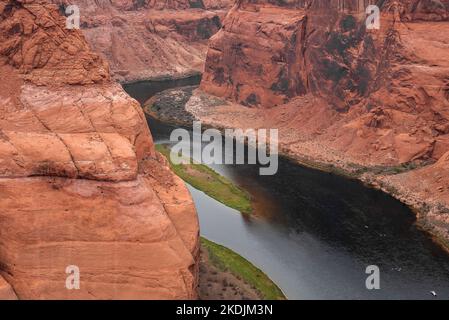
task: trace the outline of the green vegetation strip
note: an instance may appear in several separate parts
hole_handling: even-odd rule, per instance
[[[201,237],[201,245],[207,250],[210,262],[216,267],[223,271],[227,271],[254,287],[260,294],[264,300],[282,300],[286,298],[282,292],[275,283],[272,282],[268,276],[243,257],[225,247],[210,241],[203,237]]]
[[[245,214],[252,212],[251,200],[249,194],[236,186],[230,181],[205,165],[190,162],[190,164],[173,164],[170,160],[170,149],[168,145],[156,145],[156,149],[168,159],[171,169],[180,177],[195,188],[202,191],[211,197],[224,204]]]

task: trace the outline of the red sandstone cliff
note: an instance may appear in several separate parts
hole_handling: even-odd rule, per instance
[[[0,300],[17,300],[17,297],[14,291],[10,285],[0,276]]]
[[[358,174],[369,172],[361,178],[376,184],[425,213],[425,224],[449,240],[449,175],[447,171],[449,148],[449,1],[415,0],[393,1],[327,1],[317,0],[303,1],[239,0],[224,19],[222,29],[211,39],[201,88],[203,92],[222,97],[237,104],[211,108],[194,106],[197,96],[187,106],[198,118],[222,126],[279,128],[283,151],[295,157],[330,164]],[[367,30],[365,26],[365,8],[370,3],[377,3],[382,10],[380,30]],[[408,171],[397,176],[389,173]],[[377,179],[371,177],[370,172],[376,172]]]
[[[135,1],[131,0],[109,1],[63,0],[51,0],[60,6],[60,10],[64,12],[67,5],[72,4],[78,5],[80,9],[81,27],[86,38],[93,50],[102,54],[109,61],[114,78],[121,81],[127,81],[145,79],[163,76],[176,77],[202,71],[204,63],[208,39],[221,28],[221,20],[232,1],[226,0],[198,1],[177,0],[173,1],[151,0]]]
[[[65,21],[60,15],[56,7],[43,0],[0,0],[0,168],[0,298],[15,298],[14,292],[20,299],[71,299],[75,298],[116,299],[136,298],[141,299],[187,299],[196,298],[198,245],[198,223],[193,203],[185,186],[168,168],[165,162],[155,153],[149,130],[139,104],[124,93],[120,86],[111,82],[108,67],[98,55],[90,50],[80,31],[65,29]],[[66,290],[66,268],[69,264],[79,266],[81,283],[79,290]]]

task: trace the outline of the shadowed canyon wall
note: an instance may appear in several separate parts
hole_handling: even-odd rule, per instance
[[[91,51],[80,31],[65,29],[65,21],[54,4],[41,0],[0,0],[0,163],[0,276],[0,297],[28,299],[191,299],[197,297],[199,227],[193,202],[182,181],[171,172],[163,159],[156,154],[148,127],[140,105],[126,94],[119,85],[111,81],[108,66],[97,54]],[[66,290],[66,268],[72,265],[79,267],[81,281],[79,290]]]
[[[208,39],[220,29],[222,19],[231,4],[230,0],[195,1],[179,0],[174,1],[150,0],[137,1],[133,0],[107,1],[79,0],[51,0],[58,5],[63,14],[67,6],[71,4],[79,5],[81,27],[88,42],[95,51],[101,53],[110,64],[113,77],[120,81],[128,81],[145,79],[157,77],[178,77],[202,71],[204,63]]]

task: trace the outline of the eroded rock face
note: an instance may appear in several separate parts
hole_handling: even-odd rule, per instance
[[[18,69],[25,75],[25,79],[37,85],[44,85],[53,84],[56,79],[59,83],[72,84],[82,84],[97,83],[109,78],[107,66],[96,54],[90,51],[81,34],[77,32],[67,33],[65,29],[65,22],[57,19],[58,13],[54,11],[47,11],[43,5],[49,5],[42,2],[38,7],[33,1],[14,2],[2,1],[0,9],[4,15],[11,19],[3,19],[1,23],[3,31],[0,35],[1,47],[1,53],[6,59],[9,64]],[[34,9],[15,10],[23,4]],[[52,36],[47,35],[46,30],[51,30]],[[35,19],[35,14],[39,14],[39,19]]]
[[[0,276],[0,300],[17,300],[17,297],[10,285]]]
[[[429,21],[443,21],[448,20],[449,16],[449,2],[446,0],[405,0],[401,1],[397,1],[399,5],[399,9],[402,20],[407,21],[416,21],[420,20]]]
[[[402,188],[398,193],[384,189],[423,212],[436,214],[428,222],[437,228],[445,238],[449,238],[447,216],[449,199],[445,185],[448,175],[442,169],[448,161],[442,159],[449,150],[449,59],[449,1],[404,0],[400,1],[275,1],[267,0],[249,1],[243,0],[236,3],[224,20],[222,29],[212,37],[201,87],[202,92],[225,98],[233,104],[219,108],[207,108],[207,104],[190,108],[199,119],[225,127],[259,127],[279,129],[281,148],[293,157],[326,163],[355,173],[358,169],[377,172],[398,171],[411,164],[411,168],[425,166],[423,170],[414,170],[386,180],[388,185]],[[365,8],[370,3],[377,3],[381,9],[380,30],[367,30]]]
[[[439,159],[447,146],[447,134],[449,102],[447,92],[449,66],[447,56],[449,51],[448,22],[449,2],[405,1],[383,1],[381,30],[366,30],[364,6],[357,6],[358,1],[347,1],[333,2],[335,6],[328,7],[321,1],[296,1],[282,5],[268,1],[251,2],[239,1],[226,17],[222,30],[212,38],[201,87],[203,91],[231,100],[246,106],[268,109],[279,106],[278,110],[292,109],[288,125],[304,136],[319,132],[319,139],[332,142],[336,148],[348,154],[357,163],[391,165],[417,160]],[[308,105],[305,98],[310,95],[320,99],[334,115],[334,123],[329,123],[328,118],[316,119],[314,124],[303,126],[309,119],[306,114],[320,111],[322,106]],[[278,126],[283,129],[286,124],[278,120]]]
[[[65,8],[71,4],[79,5],[81,27],[91,47],[97,52],[101,53],[110,64],[112,73],[115,79],[122,81],[140,80],[157,77],[177,77],[202,71],[207,48],[207,40],[220,29],[222,18],[231,3],[229,0],[215,1],[191,1],[183,0],[169,1],[151,0],[137,1],[129,0],[111,1],[65,0],[51,0],[59,5],[61,12],[65,12]]]
[[[185,186],[168,168],[167,164],[155,153],[149,130],[139,104],[124,93],[120,86],[111,82],[107,66],[100,57],[89,49],[80,31],[64,29],[65,22],[54,5],[42,0],[2,0],[0,4],[0,72],[2,79],[0,91],[0,272],[20,299],[129,299],[191,299],[197,296],[198,223],[193,203]],[[74,264],[80,269],[80,290],[66,290],[66,267]],[[4,283],[0,283],[0,297],[9,291]]]
[[[212,38],[209,50],[202,87],[205,91],[228,98],[243,105],[270,107],[285,103],[294,97],[312,93],[324,96],[338,109],[344,110],[380,89],[384,75],[399,59],[398,54],[405,55],[412,53],[398,50],[401,45],[399,38],[402,25],[399,21],[412,20],[421,15],[429,20],[435,21],[448,19],[449,3],[439,2],[443,9],[434,9],[438,16],[428,13],[433,7],[429,2],[421,1],[391,1],[383,2],[384,19],[381,32],[372,32],[365,29],[365,8],[376,1],[321,1],[297,1],[276,3],[275,1],[238,1],[224,21],[222,30]]]

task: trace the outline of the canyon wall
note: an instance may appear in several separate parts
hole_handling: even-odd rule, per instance
[[[307,95],[320,99],[335,116],[338,123],[329,123],[327,117],[305,126],[309,119],[296,116],[296,129],[308,135],[318,132],[327,133],[326,140],[338,140],[339,148],[351,154],[355,161],[370,164],[392,165],[417,160],[438,160],[448,147],[449,121],[447,41],[449,2],[437,2],[444,6],[444,11],[439,7],[422,22],[422,16],[431,6],[422,6],[423,1],[410,2],[382,1],[381,30],[367,30],[365,26],[365,14],[353,14],[335,7],[325,7],[322,1],[295,1],[288,5],[277,5],[270,1],[239,1],[225,18],[223,27],[211,40],[204,74],[201,86],[202,90],[252,108],[270,109],[288,104],[296,112],[319,110],[319,105],[300,107]],[[346,1],[344,7],[348,7],[353,1]]]
[[[178,0],[169,1],[157,0],[147,0],[139,1],[129,0],[107,1],[77,0],[51,0],[59,6],[61,13],[65,13],[67,6],[74,3],[80,7],[80,25],[87,40],[93,49],[101,54],[109,62],[114,78],[120,81],[129,81],[160,77],[179,77],[202,71],[204,63],[208,39],[220,29],[222,19],[231,3],[229,0],[196,1]]]
[[[423,0],[383,1],[360,2],[356,1],[312,1],[239,0],[224,19],[222,29],[211,38],[201,88],[203,92],[229,100],[228,107],[192,108],[202,120],[226,127],[264,127],[279,128],[281,150],[293,157],[327,164],[356,174],[370,183],[375,184],[425,214],[425,224],[449,240],[449,175],[447,169],[449,157],[449,1]],[[381,9],[380,29],[367,30],[365,23],[367,16],[363,7],[375,2]]]
[[[17,300],[17,297],[14,291],[10,285],[0,276],[0,300]]]
[[[91,51],[80,31],[65,29],[65,21],[55,5],[43,0],[0,0],[0,163],[0,297],[28,299],[192,299],[197,297],[199,238],[199,227],[193,202],[182,181],[171,172],[166,163],[155,151],[149,130],[140,105],[126,94],[120,86],[111,81],[108,66],[99,55]],[[80,270],[80,289],[66,289],[66,280],[72,269],[74,265]]]
[[[439,2],[443,8],[430,6],[431,1],[380,1],[384,13],[382,30],[378,32],[367,31],[365,27],[365,7],[377,1],[312,1],[299,0],[290,2],[278,1],[238,1],[224,21],[223,27],[210,43],[202,88],[211,93],[222,96],[244,105],[269,107],[288,102],[291,98],[309,93],[320,94],[326,97],[338,109],[345,109],[357,103],[379,89],[380,75],[391,65],[393,58],[388,56],[399,41],[393,38],[398,34],[399,23],[395,27],[393,19],[397,18],[406,21],[414,20],[418,17],[436,21],[449,19],[449,2]],[[428,13],[433,7],[434,13]]]

